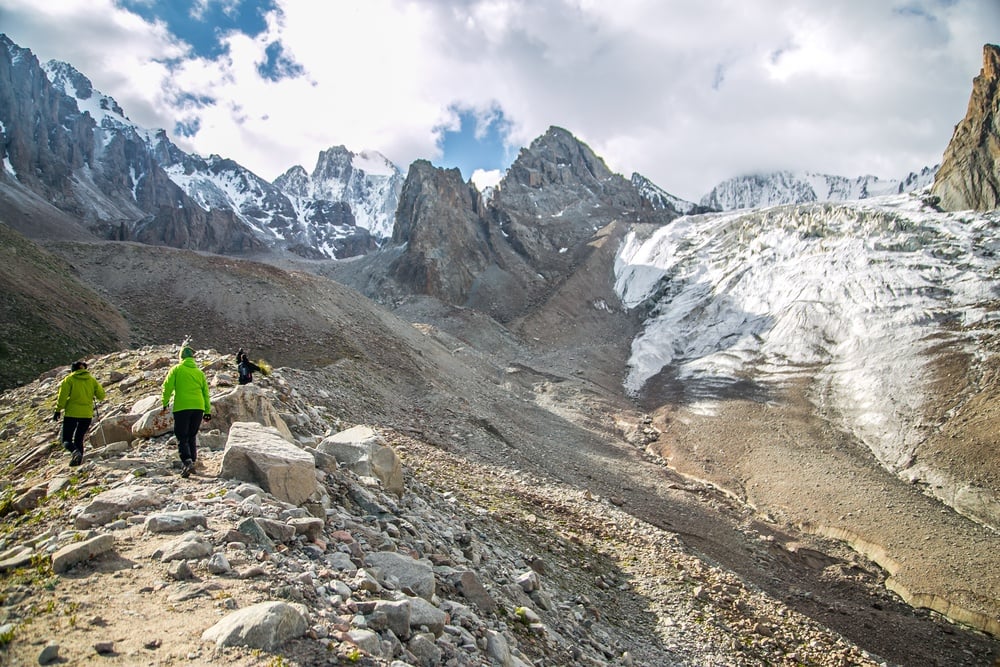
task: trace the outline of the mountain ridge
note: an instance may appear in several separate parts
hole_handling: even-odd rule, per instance
[[[703,208],[724,211],[816,202],[860,200],[915,191],[929,187],[939,166],[921,168],[920,172],[912,172],[901,179],[884,180],[874,176],[863,176],[854,178],[809,172],[781,171],[740,176],[725,180],[716,186],[699,201]]]

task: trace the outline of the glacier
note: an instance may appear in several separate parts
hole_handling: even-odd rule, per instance
[[[707,412],[736,384],[779,389],[795,378],[814,382],[814,400],[838,425],[861,440],[888,469],[898,471],[908,465],[920,437],[921,410],[931,348],[946,343],[974,356],[980,353],[978,326],[1000,317],[995,301],[1000,263],[1000,213],[941,213],[927,206],[918,194],[903,194],[841,204],[812,204],[683,217],[644,236],[634,230],[625,238],[614,265],[615,288],[626,308],[642,308],[647,315],[641,332],[633,341],[624,388],[634,396],[646,391],[661,373],[678,381],[689,404]]]

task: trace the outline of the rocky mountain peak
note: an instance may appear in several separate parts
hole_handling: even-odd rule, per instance
[[[983,66],[979,75],[975,77],[966,116],[956,127],[934,181],[931,193],[939,198],[940,206],[946,210],[992,210],[1000,207],[1000,45],[986,44],[983,50]]]
[[[273,181],[273,185],[289,196],[303,197],[307,197],[309,193],[309,176],[305,169],[299,165],[295,165],[287,170]]]
[[[89,79],[70,64],[50,59],[43,67],[53,86],[70,96],[82,100],[90,98],[93,93],[92,83]]]
[[[407,244],[406,252],[392,265],[391,273],[408,291],[435,296],[449,303],[465,304],[475,278],[490,264],[487,233],[479,214],[479,196],[474,187],[463,181],[460,170],[436,168],[427,160],[416,160],[411,166],[402,190],[392,240],[394,244]]]
[[[94,89],[91,80],[69,63],[54,60],[50,60],[42,66],[54,88],[68,96],[82,102],[92,101],[96,109],[114,114],[122,120],[127,120],[125,112],[115,99]]]
[[[352,169],[352,154],[344,145],[339,145],[320,152],[315,169],[312,174],[312,178],[317,181],[340,180],[346,181]]]
[[[638,192],[625,178],[612,172],[603,161],[591,148],[565,129],[553,126],[521,151],[501,182],[495,197],[490,201],[494,208],[515,211],[515,219],[521,213],[544,224],[554,222],[562,225],[569,218],[582,220],[591,216],[595,208],[609,207],[617,209],[636,210],[643,208],[643,201]]]
[[[542,135],[534,140],[528,148],[522,150],[505,177],[501,187],[510,187],[516,184],[531,188],[540,188],[552,184],[585,183],[599,186],[614,175],[603,162],[589,147],[563,128],[552,126]]]

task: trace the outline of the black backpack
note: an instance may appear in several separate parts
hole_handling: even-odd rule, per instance
[[[251,367],[248,362],[242,361],[238,364],[239,384],[243,384],[252,383],[253,379]]]

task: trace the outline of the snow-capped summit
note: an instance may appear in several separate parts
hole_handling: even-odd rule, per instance
[[[117,123],[131,123],[118,103],[113,98],[94,89],[92,83],[89,79],[70,64],[54,60],[50,60],[42,66],[54,88],[68,96],[75,99],[81,112],[85,111],[90,113],[97,123],[101,125],[104,118],[109,116]]]
[[[405,176],[400,169],[379,152],[370,150],[355,153],[340,145],[320,152],[313,172],[309,175],[303,167],[296,165],[274,180],[274,185],[290,198],[295,208],[300,214],[314,205],[316,201],[341,202],[350,206],[357,226],[367,229],[375,239],[391,238],[396,209]]]
[[[37,154],[23,151],[15,160],[5,155],[5,171],[26,183],[40,181],[54,192],[73,192],[74,202],[66,202],[97,236],[171,244],[216,252],[257,253],[268,248],[316,259],[349,257],[375,250],[381,240],[391,237],[398,197],[405,177],[399,169],[377,151],[352,153],[341,145],[323,152],[312,175],[295,166],[273,185],[236,162],[220,155],[205,157],[185,151],[171,141],[164,130],[144,128],[131,121],[115,99],[98,91],[84,74],[68,63],[51,60],[42,66],[32,54],[0,34],[0,43],[7,47],[1,55],[12,64],[10,84],[27,103],[22,118],[12,116],[5,125],[6,134],[22,134],[25,145],[34,145],[40,135],[74,146],[72,165],[59,162],[64,151],[49,151],[43,141]],[[31,119],[40,117],[31,104],[58,112],[42,114],[50,127],[38,129]],[[62,179],[73,179],[74,185],[68,189]]]
[[[782,171],[736,177],[722,182],[700,200],[702,206],[716,210],[732,210],[826,201],[851,201],[912,191],[928,186],[933,182],[935,167],[926,167],[919,172],[912,173],[900,180],[892,179],[885,180],[870,175],[853,178],[808,172]]]

